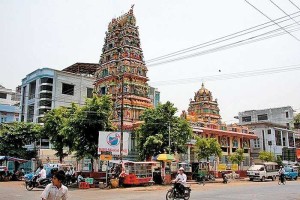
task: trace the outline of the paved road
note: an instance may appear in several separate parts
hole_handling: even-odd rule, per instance
[[[278,185],[277,182],[259,182],[238,181],[227,184],[215,183],[207,184],[204,186],[196,185],[192,185],[192,191],[191,200],[201,199],[228,200],[239,200],[243,199],[248,200],[300,200],[300,181],[288,181],[286,185]],[[152,186],[150,187],[140,187],[105,190],[101,190],[97,188],[82,190],[70,188],[69,193],[70,200],[94,200],[102,199],[125,200],[140,200],[144,199],[151,200],[161,200],[165,199],[165,194],[169,186]],[[39,200],[39,197],[42,191],[41,189],[35,189],[32,191],[27,191],[23,183],[21,182],[0,182],[0,199],[6,200]]]

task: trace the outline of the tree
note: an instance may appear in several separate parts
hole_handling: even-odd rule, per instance
[[[294,126],[296,129],[300,129],[300,113],[296,114],[298,115],[295,115],[293,120]]]
[[[274,154],[270,152],[265,151],[261,151],[259,154],[259,159],[265,162],[267,162],[274,161],[275,159]]]
[[[75,141],[71,144],[68,144],[70,151],[75,151],[75,157],[78,159],[82,159],[86,157],[91,158],[92,164],[93,167],[93,161],[99,157],[97,151],[98,147],[98,143],[99,131],[110,130],[114,130],[111,122],[112,110],[112,102],[111,97],[106,95],[99,97],[95,95],[90,99],[86,99],[86,105],[79,107],[73,105],[71,109],[73,109],[72,113],[69,117],[62,131],[66,141]]]
[[[219,143],[218,143],[217,139],[213,138],[203,138],[197,137],[196,139],[195,150],[194,150],[199,160],[204,159],[206,159],[208,162],[210,156],[221,157],[222,155],[222,150]]]
[[[159,104],[156,108],[146,109],[142,114],[141,118],[145,122],[136,130],[136,134],[138,137],[138,149],[139,155],[141,160],[147,159],[154,155],[165,152],[175,152],[182,153],[186,151],[186,145],[187,141],[191,138],[192,130],[188,122],[184,119],[180,118],[174,115],[177,111],[173,104],[168,101],[164,104]]]
[[[238,165],[240,169],[241,163],[241,162],[245,160],[244,151],[245,150],[240,148],[235,151],[237,152],[235,152],[231,155],[229,156],[229,160],[233,163],[239,164]]]
[[[44,136],[48,137],[53,149],[56,150],[56,156],[59,157],[60,162],[62,162],[63,158],[67,156],[70,152],[70,150],[68,153],[64,153],[64,147],[69,147],[67,148],[72,149],[72,145],[70,145],[74,143],[74,137],[66,137],[66,136],[63,131],[64,128],[67,124],[68,120],[73,113],[75,112],[77,107],[76,107],[73,103],[71,108],[59,107],[61,108],[54,109],[48,112],[43,119],[44,123],[44,127],[43,130]]]
[[[25,145],[31,144],[35,142],[37,140],[41,138],[41,132],[42,128],[40,125],[32,123],[16,122],[9,124],[1,124],[0,137],[0,155],[8,155],[13,157],[17,157],[30,160],[31,158],[36,157],[36,149],[29,151],[25,147]]]

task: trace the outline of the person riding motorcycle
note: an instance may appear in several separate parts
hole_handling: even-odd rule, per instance
[[[182,167],[180,167],[178,171],[179,172],[174,181],[175,183],[175,188],[179,193],[179,194],[183,195],[184,193],[184,188],[185,190],[184,184],[186,183],[187,177],[185,173],[184,175],[184,168]]]
[[[40,171],[38,173],[38,177],[36,181],[40,184],[40,181],[46,178],[46,171],[42,165],[39,167]]]
[[[228,181],[228,179],[225,172],[220,173],[222,174],[223,182],[225,185]]]
[[[284,180],[284,176],[285,170],[281,165],[279,170],[280,171],[278,171],[281,182],[285,181]]]

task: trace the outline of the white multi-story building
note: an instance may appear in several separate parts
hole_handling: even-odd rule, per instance
[[[251,155],[255,161],[258,157],[260,151],[268,151],[273,152],[275,156],[280,157],[284,160],[289,161],[295,161],[296,155],[295,133],[289,128],[293,127],[293,123],[294,111],[291,106],[285,106],[287,107],[274,108],[259,110],[253,110],[241,112],[238,114],[239,124],[247,126],[258,138],[251,141]]]
[[[293,127],[293,123],[294,111],[291,106],[287,106],[283,107],[273,108],[257,110],[252,110],[241,112],[240,111],[238,116],[239,122],[240,125],[245,125],[253,123],[265,122],[269,122],[279,124],[284,126],[288,126],[286,127],[289,128]]]
[[[44,113],[52,109],[62,106],[69,106],[73,102],[82,105],[85,103],[85,99],[92,97],[93,91],[94,78],[93,74],[94,74],[99,64],[81,63],[77,63],[61,71],[47,68],[38,69],[28,75],[22,80],[21,91],[21,110],[20,117],[21,121],[30,122],[41,123],[41,119],[44,115]]]

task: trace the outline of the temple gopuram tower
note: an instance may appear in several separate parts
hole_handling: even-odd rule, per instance
[[[194,100],[191,99],[190,102],[188,110],[188,115],[193,119],[192,121],[196,122],[200,122],[212,124],[221,124],[221,117],[219,113],[219,109],[218,105],[217,100],[213,100],[212,94],[209,90],[205,88],[203,83],[202,82],[202,87],[196,92],[195,93]]]
[[[140,117],[143,111],[147,108],[151,108],[152,106],[149,96],[149,90],[147,72],[141,47],[138,29],[136,25],[136,19],[133,13],[133,5],[129,11],[129,12],[115,19],[115,18],[109,23],[105,38],[101,56],[99,61],[100,65],[96,73],[95,90],[99,96],[103,95],[110,94],[114,102],[114,122],[119,125],[121,113],[122,95],[123,97],[123,128],[126,130],[131,130],[140,123]],[[123,93],[122,90],[122,84],[123,86]]]

